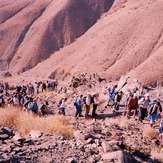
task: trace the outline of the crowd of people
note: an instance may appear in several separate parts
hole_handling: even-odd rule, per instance
[[[49,91],[57,91],[58,83],[57,79],[56,81],[50,82],[49,81],[43,82],[35,82],[34,84],[30,83],[22,85],[17,85],[15,88],[11,88],[7,82],[3,83],[0,83],[0,108],[7,106],[12,105],[15,107],[20,107],[24,109],[22,110],[30,111],[35,114],[41,113],[42,116],[45,116],[48,112],[48,101],[47,101],[43,99],[38,99],[37,96],[39,93]]]
[[[120,109],[120,107],[124,109],[124,115],[128,120],[133,114],[133,117],[141,122],[143,122],[146,117],[149,117],[150,121],[150,125],[152,128],[156,121],[160,121],[159,133],[163,133],[163,112],[162,107],[160,101],[156,100],[151,100],[148,94],[144,95],[138,94],[137,89],[134,89],[125,96],[125,100],[124,107],[120,106],[124,94],[121,90],[117,90],[117,85],[112,85],[107,88],[108,94],[107,104],[105,107],[106,109],[113,108],[113,112],[117,113]],[[35,82],[35,84],[29,83],[30,84],[20,86],[20,85],[16,86],[15,91],[10,91],[10,87],[8,83],[0,83],[0,108],[5,106],[11,104],[16,107],[22,107],[24,110],[29,111],[36,115],[40,112],[42,116],[48,115],[48,101],[42,99],[38,100],[37,96],[40,92],[49,91],[57,91],[58,83],[57,80],[52,82],[47,81],[45,82]],[[88,92],[86,95],[78,95],[74,100],[73,105],[76,110],[75,115],[76,118],[83,116],[86,118],[98,118],[97,109],[100,104],[100,94],[98,93],[93,94],[93,95]],[[62,98],[57,102],[58,113],[65,116],[66,114],[67,98]],[[83,114],[84,111],[84,116]]]

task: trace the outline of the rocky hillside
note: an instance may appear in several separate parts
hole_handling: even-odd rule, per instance
[[[1,0],[0,9],[0,70],[10,70],[13,74],[26,71],[25,75],[28,76],[34,75],[40,77],[45,77],[65,79],[79,72],[102,73],[107,79],[118,79],[123,75],[127,75],[140,80],[145,83],[154,83],[163,79],[163,61],[162,57],[163,47],[163,18],[163,0],[136,0],[138,1],[130,0],[85,0],[81,1],[65,0],[28,0],[24,1],[18,0]]]
[[[77,72],[96,72],[105,74],[106,77],[110,79],[117,79],[121,77],[121,75],[128,75],[140,80],[141,81],[147,83],[153,83],[160,79],[160,82],[163,78],[163,72],[162,74],[163,66],[163,61],[162,57],[163,47],[163,34],[162,36],[163,28],[163,11],[163,0],[149,0],[145,1],[141,0],[136,1],[132,0],[125,1],[121,0],[122,1],[116,1],[110,11],[102,16],[102,18],[85,34],[74,42],[74,43],[57,52],[44,62],[35,67],[35,68],[27,74],[35,74],[39,76],[50,77],[54,78],[56,75],[61,76],[67,76],[71,74],[75,74]]]
[[[100,17],[102,13],[109,10],[114,0],[101,0],[100,2],[97,0],[85,0],[81,1],[77,0],[76,1],[70,0],[29,0],[24,1],[20,0],[10,1],[12,0],[2,0],[0,6],[0,44],[0,69],[2,70],[10,68],[13,72],[21,72],[30,69],[38,63],[46,59],[53,53],[66,45],[70,44],[77,38],[86,32]]]

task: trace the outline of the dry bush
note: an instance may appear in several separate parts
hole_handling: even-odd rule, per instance
[[[152,159],[162,162],[163,162],[163,153],[162,152],[152,151],[151,150],[151,155]]]
[[[35,116],[32,114],[27,113],[17,108],[8,108],[4,109],[1,109],[0,120],[0,126],[6,126],[11,127],[19,132],[24,135],[29,133],[32,130],[38,130],[44,133],[55,133],[60,134],[66,137],[73,137],[73,131],[71,127],[70,128],[68,120],[66,117],[62,116],[54,116],[44,117]]]
[[[131,120],[127,119],[123,117],[119,117],[121,118],[109,118],[106,120],[109,124],[113,125],[117,125],[121,127],[129,127],[129,126],[134,124],[135,123]]]
[[[144,129],[143,134],[143,135],[152,139],[154,139],[158,137],[159,135],[159,133],[155,130],[157,129],[149,128],[151,127]]]

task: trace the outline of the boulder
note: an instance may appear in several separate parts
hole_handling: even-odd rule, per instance
[[[21,134],[17,132],[15,132],[15,134],[13,138],[13,140],[22,142],[26,139],[22,136],[21,135]]]
[[[6,160],[1,154],[0,157],[0,162],[6,162]]]
[[[3,133],[8,135],[9,136],[14,136],[14,131],[8,127],[4,127],[1,129],[3,132]]]
[[[41,137],[42,135],[43,134],[39,131],[32,130],[29,134],[30,135],[32,139],[37,139]]]
[[[74,135],[75,139],[80,141],[85,142],[85,135],[80,131],[74,131]]]
[[[0,134],[0,140],[4,140],[9,139],[9,135],[5,134]]]
[[[104,163],[108,163],[110,161],[118,163],[136,163],[136,161],[133,156],[124,151],[118,150],[120,151],[115,151],[110,153],[106,153],[102,155],[102,158]]]

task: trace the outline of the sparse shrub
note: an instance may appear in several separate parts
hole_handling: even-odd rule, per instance
[[[157,129],[149,128],[151,127],[144,129],[143,134],[143,135],[148,137],[152,139],[153,139],[157,138],[159,134],[156,130]]]
[[[128,127],[134,123],[132,120],[125,119],[124,117],[122,118],[109,118],[106,120],[109,124],[121,126],[119,127]]]
[[[66,137],[73,137],[73,129],[69,126],[69,122],[67,118],[63,116],[54,116],[44,117],[35,116],[31,114],[25,112],[18,108],[13,108],[15,107],[8,109],[10,108],[1,109],[0,120],[0,126],[6,126],[11,127],[19,132],[24,135],[28,134],[31,130],[38,130],[44,133],[53,133],[60,134]]]

